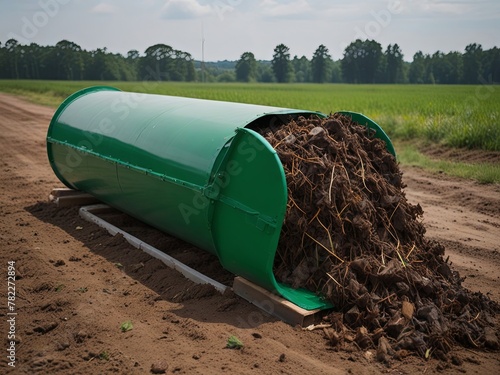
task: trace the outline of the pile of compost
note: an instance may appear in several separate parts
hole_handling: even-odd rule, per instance
[[[454,345],[476,348],[499,349],[499,344],[495,324],[495,314],[500,311],[498,304],[480,293],[473,293],[462,287],[460,275],[451,268],[443,246],[425,238],[425,228],[422,222],[423,208],[407,202],[401,172],[394,156],[388,152],[384,141],[374,137],[374,131],[352,122],[350,118],[342,115],[332,115],[326,119],[301,117],[288,123],[276,130],[265,129],[260,132],[276,150],[285,170],[289,196],[286,215],[275,260],[274,271],[278,280],[297,288],[304,288],[321,294],[335,306],[334,312],[325,318],[331,327],[324,330],[331,346],[339,348],[351,343],[362,349],[375,348],[380,362],[415,353],[423,357],[446,357]]]

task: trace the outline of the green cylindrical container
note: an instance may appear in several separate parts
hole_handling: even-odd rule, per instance
[[[217,255],[224,268],[282,296],[305,309],[323,308],[330,305],[309,291],[293,289],[276,281],[272,271],[273,263],[287,204],[287,186],[282,165],[274,149],[255,129],[265,126],[276,126],[300,115],[326,116],[317,112],[177,97],[123,92],[113,88],[100,86],[82,90],[68,97],[57,110],[49,126],[47,137],[47,150],[50,163],[56,175],[68,187],[90,193],[102,201],[151,225]],[[344,112],[355,120],[376,130],[377,136],[386,139],[389,150],[393,152],[392,144],[380,127],[362,115]]]

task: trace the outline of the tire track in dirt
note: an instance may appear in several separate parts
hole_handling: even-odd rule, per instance
[[[408,198],[412,203],[418,203],[423,207],[427,236],[444,244],[446,248],[446,253],[462,276],[468,276],[463,285],[472,290],[487,293],[496,301],[500,301],[500,291],[498,287],[500,276],[500,185],[487,185],[440,175],[439,180],[429,173],[416,168],[403,168],[404,174],[404,180],[408,186],[405,191]]]
[[[49,180],[55,185],[61,185],[53,174],[48,162],[45,150],[45,137],[48,126],[55,111],[55,109],[31,104],[12,96],[0,93],[0,112],[3,125],[8,127],[8,129],[2,129],[0,140],[0,150],[2,150],[2,164],[3,172],[12,178],[12,176],[18,176],[27,180],[32,183]]]

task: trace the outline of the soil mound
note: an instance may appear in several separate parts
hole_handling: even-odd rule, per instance
[[[377,348],[377,358],[381,361],[415,352],[424,357],[431,355],[445,358],[455,344],[476,348],[499,349],[499,342],[496,333],[494,315],[500,311],[499,305],[480,293],[472,293],[461,286],[462,278],[451,268],[441,243],[425,239],[425,228],[422,222],[423,208],[407,201],[401,172],[394,156],[387,151],[384,142],[374,137],[372,131],[341,115],[333,115],[325,119],[313,118],[297,118],[275,131],[265,130],[261,132],[277,152],[285,169],[289,197],[287,211],[274,266],[275,274],[279,280],[296,288],[304,288],[320,293],[333,303],[336,311],[326,318],[332,326],[324,331],[332,346],[339,347],[347,343],[354,343],[362,349]]]

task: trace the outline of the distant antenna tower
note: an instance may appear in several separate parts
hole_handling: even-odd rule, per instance
[[[205,69],[204,50],[204,42],[205,44],[204,32],[203,21],[201,26],[202,38],[201,42],[202,48],[202,55],[201,68],[202,82],[205,82]]]

